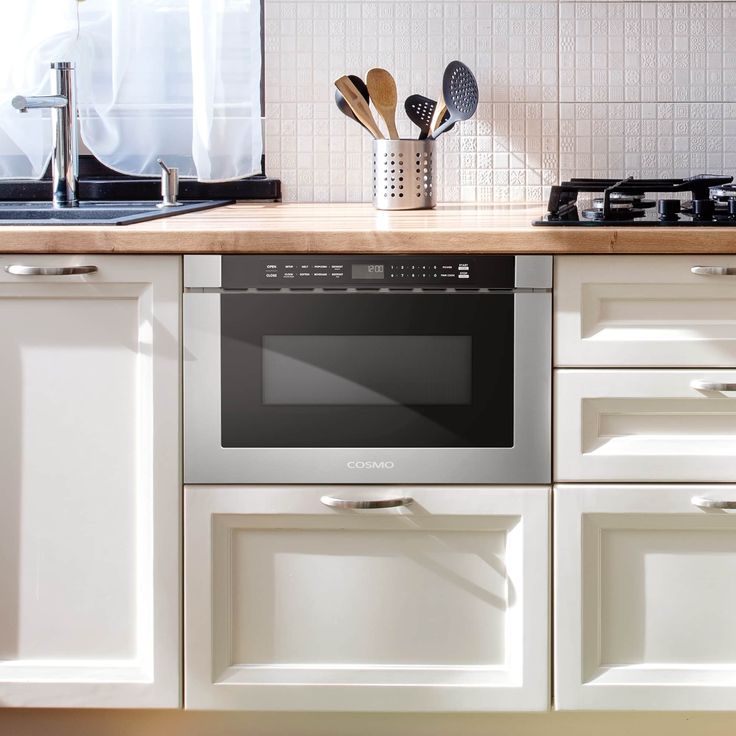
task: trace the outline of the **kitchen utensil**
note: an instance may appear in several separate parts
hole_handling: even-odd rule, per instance
[[[429,137],[435,138],[447,131],[452,124],[470,118],[475,112],[477,108],[479,95],[476,79],[468,67],[459,61],[453,61],[446,67],[443,77],[443,89],[431,124]],[[441,105],[445,107],[449,113],[449,118],[443,123],[439,123],[444,113],[439,112]]]
[[[385,122],[388,129],[389,139],[398,140],[399,136],[396,126],[395,117],[397,102],[397,92],[395,80],[387,70],[380,68],[374,68],[368,71],[366,80],[370,98],[379,114]]]
[[[368,104],[352,80],[347,76],[342,76],[335,81],[335,85],[342,95],[354,114],[357,120],[366,127],[376,139],[383,139],[385,138],[376,123],[371,112]]]
[[[437,105],[436,101],[418,94],[413,94],[406,98],[404,107],[407,115],[411,121],[420,128],[419,140],[423,140],[427,138],[429,132],[431,120]],[[450,115],[446,112],[441,121],[442,124]],[[448,132],[454,125],[454,123],[447,128]]]
[[[343,96],[340,91],[336,89],[335,92],[335,101],[338,108],[343,114],[355,121],[365,128],[362,123],[355,115],[352,109]],[[368,104],[370,100],[369,93],[367,87],[361,78],[356,75],[347,75]]]

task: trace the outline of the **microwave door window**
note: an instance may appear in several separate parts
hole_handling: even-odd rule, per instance
[[[513,445],[513,345],[514,303],[512,294],[369,294],[276,292],[227,294],[221,296],[221,442],[223,447],[509,447]]]
[[[267,405],[397,405],[413,406],[436,405],[470,405],[472,398],[472,337],[468,335],[448,336],[416,335],[265,335],[262,342],[262,369],[263,403]]]

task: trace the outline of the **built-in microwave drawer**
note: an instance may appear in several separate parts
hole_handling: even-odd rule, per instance
[[[546,483],[550,482],[551,367],[551,296],[548,291],[472,290],[234,290],[190,291],[184,294],[184,394],[185,482],[192,483]]]
[[[554,443],[554,474],[557,481],[594,481],[733,482],[736,477],[736,370],[701,370],[555,370]]]
[[[682,367],[694,366],[713,367],[736,367],[736,256],[618,256],[564,256],[555,259],[555,289],[554,310],[555,340],[554,357],[556,366],[563,367],[651,367],[655,366]]]

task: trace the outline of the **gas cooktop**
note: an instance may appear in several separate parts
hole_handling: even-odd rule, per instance
[[[612,179],[573,178],[551,188],[548,211],[541,219],[533,221],[532,225],[579,226],[591,227],[604,226],[686,226],[690,227],[713,226],[736,226],[736,187],[733,183],[733,177],[724,176],[701,175],[683,179],[637,179],[629,177],[619,181]],[[591,195],[579,202],[580,193]]]

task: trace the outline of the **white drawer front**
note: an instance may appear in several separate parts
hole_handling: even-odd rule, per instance
[[[615,370],[559,370],[555,372],[555,389],[554,476],[557,481],[736,481],[736,391],[704,390],[692,387],[698,381],[736,385],[736,371],[701,370],[695,371]]]
[[[736,511],[702,509],[692,503],[693,496],[736,502],[736,485],[647,486],[556,486],[555,491],[555,700],[558,709],[736,710],[736,627],[732,624],[736,602]]]
[[[722,367],[736,366],[736,256],[563,256],[555,259],[555,365],[562,367],[608,366],[667,366],[678,367],[699,366]],[[691,269],[698,268],[732,268],[734,275],[694,274]]]
[[[314,487],[191,487],[186,488],[186,706],[194,709],[443,711],[466,710],[542,710],[548,703],[548,489],[420,488],[330,488],[330,494],[368,497],[411,494],[415,502],[399,509],[335,510],[319,502],[326,490]]]

